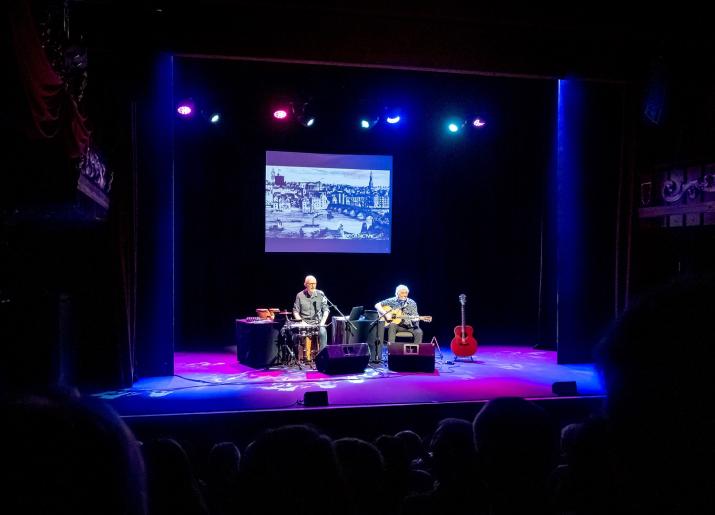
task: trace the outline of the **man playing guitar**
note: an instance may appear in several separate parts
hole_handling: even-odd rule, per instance
[[[398,331],[407,331],[413,334],[414,339],[414,343],[422,343],[423,333],[419,326],[419,320],[423,318],[419,316],[416,302],[408,298],[409,290],[407,286],[403,285],[397,285],[395,292],[395,296],[386,299],[377,303],[374,307],[385,320],[388,327],[387,341],[391,343],[395,341],[395,336]]]

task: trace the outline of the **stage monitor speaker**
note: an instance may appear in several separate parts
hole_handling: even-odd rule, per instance
[[[310,391],[304,393],[303,401],[303,405],[307,407],[322,406],[328,406],[329,402],[328,399],[328,391]]]
[[[331,375],[334,374],[340,374],[363,373],[367,366],[370,356],[367,343],[357,343],[353,344],[349,344],[329,345],[322,349],[315,357],[315,363],[318,371]]]
[[[555,395],[564,396],[574,396],[578,394],[576,381],[557,381],[552,384],[552,391]]]
[[[388,343],[388,369],[395,371],[412,372],[434,372],[435,368],[435,351],[433,343],[409,343],[398,342],[394,343]]]

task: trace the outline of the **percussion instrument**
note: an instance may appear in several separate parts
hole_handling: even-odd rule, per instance
[[[280,309],[276,308],[257,308],[256,311],[260,319],[274,319],[276,314],[281,314]]]
[[[307,323],[301,320],[286,323],[286,328],[292,336],[294,342],[294,346],[297,351],[297,357],[300,362],[312,362],[319,349],[319,336],[321,327],[327,327],[324,325]]]

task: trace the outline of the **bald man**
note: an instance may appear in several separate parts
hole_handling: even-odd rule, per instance
[[[319,349],[323,349],[327,344],[327,331],[325,326],[329,313],[329,308],[327,299],[323,292],[317,289],[317,280],[312,274],[305,277],[304,284],[305,288],[300,292],[296,296],[293,309],[293,315],[296,320],[302,320],[309,324],[313,324],[320,325],[319,334]]]

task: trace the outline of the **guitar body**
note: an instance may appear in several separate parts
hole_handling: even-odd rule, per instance
[[[452,351],[456,357],[470,357],[476,353],[477,349],[477,341],[473,334],[473,327],[465,324],[465,311],[464,307],[466,303],[466,295],[460,293],[459,298],[461,306],[461,325],[455,327],[454,332],[455,336],[452,340],[450,346]]]
[[[450,346],[453,353],[459,357],[468,357],[474,355],[477,350],[478,344],[476,339],[473,335],[473,328],[468,325],[463,326],[459,325],[454,328],[454,332],[455,336],[452,340]]]
[[[393,324],[401,324],[403,315],[401,309],[397,308],[393,308],[388,305],[381,305],[382,309],[391,313],[392,316],[389,321],[386,321],[386,325]]]

